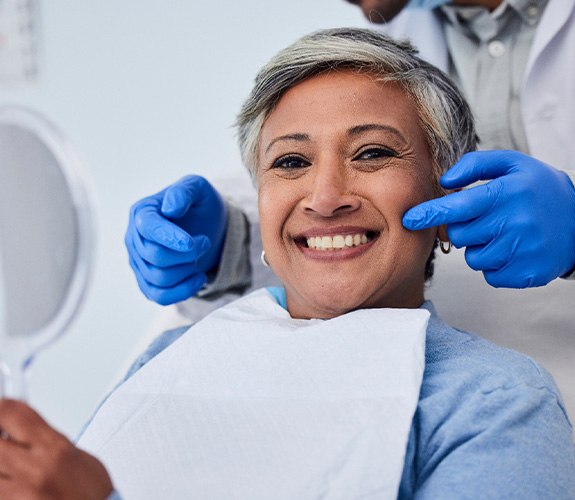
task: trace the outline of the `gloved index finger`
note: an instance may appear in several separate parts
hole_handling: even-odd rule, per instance
[[[408,210],[403,217],[403,224],[406,229],[413,230],[418,230],[451,223],[468,221],[479,217],[491,209],[497,198],[498,185],[497,180],[486,184],[424,202]]]
[[[192,175],[183,178],[166,189],[162,202],[161,209],[162,213],[167,216],[176,218],[181,217],[188,211],[191,206],[201,201],[206,194],[206,188],[210,188],[209,183],[203,177]]]
[[[446,189],[453,189],[462,188],[478,181],[495,179],[512,171],[516,168],[522,154],[515,151],[477,151],[466,154],[443,175],[440,180],[441,185]]]

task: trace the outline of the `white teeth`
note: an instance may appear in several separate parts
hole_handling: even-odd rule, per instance
[[[359,233],[354,235],[350,235],[320,236],[307,238],[307,247],[320,250],[334,250],[354,247],[364,244],[368,242],[368,236],[364,233]]]
[[[342,236],[338,235],[333,237],[333,248],[340,249],[345,247],[345,238]]]
[[[325,237],[321,237],[321,249],[324,250],[330,249],[333,248],[333,242],[332,238],[328,236],[323,236]]]

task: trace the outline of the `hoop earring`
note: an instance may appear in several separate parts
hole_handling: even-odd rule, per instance
[[[265,250],[262,250],[260,257],[260,259],[262,263],[265,267],[269,267],[269,263],[267,261],[265,253]]]
[[[440,249],[443,254],[449,254],[452,248],[452,244],[451,241],[444,242],[444,241],[439,240],[439,245]],[[448,246],[443,246],[446,245]]]

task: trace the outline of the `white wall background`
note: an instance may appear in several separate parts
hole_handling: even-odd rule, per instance
[[[74,144],[93,182],[97,203],[97,240],[95,273],[86,302],[67,334],[51,347],[42,352],[30,369],[30,401],[53,425],[73,437],[101,398],[120,376],[159,308],[141,296],[128,265],[123,239],[130,204],[191,172],[212,178],[242,171],[231,123],[250,89],[255,72],[269,57],[302,34],[324,27],[365,24],[359,9],[341,0],[221,0],[217,2],[193,0],[52,0],[40,2],[42,40],[39,81],[18,88],[0,88],[0,104],[29,105],[53,121]]]

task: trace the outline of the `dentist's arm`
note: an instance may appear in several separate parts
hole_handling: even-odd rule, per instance
[[[403,219],[405,229],[416,230],[446,224],[449,238],[457,248],[466,247],[465,256],[467,263],[472,269],[482,271],[487,282],[494,287],[523,288],[545,285],[554,279],[571,273],[575,267],[575,188],[566,174],[524,154],[513,151],[486,151],[468,153],[441,177],[441,185],[447,189],[461,188],[480,180],[490,180],[490,182],[423,203],[407,211]]]

